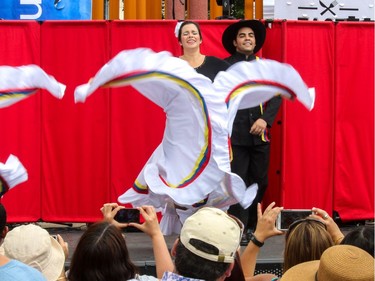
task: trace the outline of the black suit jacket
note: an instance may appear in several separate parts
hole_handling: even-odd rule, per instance
[[[281,96],[273,97],[273,98],[267,102],[259,106],[246,109],[239,110],[236,115],[233,125],[231,140],[232,145],[255,145],[264,144],[264,142],[269,142],[271,137],[270,134],[269,129],[272,125],[277,114],[279,108],[281,104]],[[249,133],[250,129],[253,124],[258,118],[261,118],[267,122],[267,129],[263,137],[253,135]],[[254,55],[250,55],[248,58],[243,54],[237,52],[224,60],[231,64],[241,61],[250,61],[258,58]]]

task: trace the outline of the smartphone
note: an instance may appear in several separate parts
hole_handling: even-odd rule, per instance
[[[120,209],[117,213],[114,218],[115,220],[121,223],[127,223],[131,222],[140,223],[140,212],[138,209],[132,208],[127,208],[123,209]]]
[[[282,231],[287,231],[289,227],[293,222],[297,220],[304,219],[310,215],[312,214],[312,210],[306,209],[285,209],[280,212],[276,221],[276,228]]]

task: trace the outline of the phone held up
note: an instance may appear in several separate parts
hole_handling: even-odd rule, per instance
[[[306,209],[283,209],[279,214],[276,221],[276,228],[282,231],[287,231],[290,225],[294,222],[301,219],[305,219],[307,217],[312,214],[312,210]]]
[[[117,213],[114,218],[115,220],[121,223],[129,223],[131,222],[140,223],[140,212],[138,209],[132,208],[127,208],[123,209],[120,209]]]

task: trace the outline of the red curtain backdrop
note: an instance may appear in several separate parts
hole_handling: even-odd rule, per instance
[[[72,21],[68,22],[54,21],[47,21],[42,24],[41,39],[42,68],[48,73],[53,74],[56,79],[67,86],[64,98],[59,100],[50,95],[44,95],[42,99],[42,187],[42,198],[41,213],[43,220],[51,221],[55,220],[70,221],[89,221],[100,217],[99,210],[103,203],[109,200],[110,188],[110,134],[109,101],[108,90],[100,90],[88,98],[85,103],[75,104],[73,95],[75,87],[88,81],[109,59],[109,34],[108,21]]]
[[[317,207],[332,211],[333,181],[333,163],[334,149],[333,145],[334,129],[334,71],[334,43],[335,27],[331,22],[284,21],[283,28],[285,44],[284,53],[284,60],[293,66],[301,75],[309,87],[315,87],[316,93],[315,108],[310,112],[300,104],[295,102],[285,102],[285,106],[283,122],[284,130],[282,187],[283,185],[283,207],[288,208],[306,208]]]
[[[74,104],[73,93],[76,86],[85,83],[110,59],[122,50],[143,47],[151,48],[155,51],[169,51],[177,57],[182,53],[174,32],[176,21],[48,21],[41,23],[0,21],[0,65],[37,64],[67,86],[65,97],[59,101],[44,90],[8,108],[0,109],[2,124],[2,136],[0,140],[0,161],[5,162],[9,154],[17,155],[28,170],[29,180],[8,192],[2,199],[9,213],[9,221],[91,221],[97,220],[100,216],[99,208],[104,202],[113,201],[130,187],[142,167],[161,140],[165,124],[165,115],[163,111],[130,87],[97,90],[82,104]],[[270,183],[264,203],[275,201],[286,208],[302,208],[321,207],[332,213],[335,209],[344,220],[368,219],[373,217],[374,209],[374,115],[374,23],[343,23],[295,21],[276,21],[267,24],[267,39],[260,56],[289,63],[298,70],[308,85],[316,89],[316,107],[310,112],[297,102],[285,101],[272,129],[273,140],[271,150]],[[200,21],[203,36],[202,53],[223,58],[228,56],[221,43],[221,33],[232,21]]]
[[[152,153],[162,140],[165,123],[165,115],[163,110],[140,94],[131,87],[111,88],[111,129],[112,133],[111,144],[111,178],[112,182],[111,191],[111,201],[117,201],[117,197],[123,193],[132,186],[133,182]],[[123,50],[132,49],[139,47],[151,48],[155,51],[163,51],[167,50],[174,54],[178,51],[179,46],[174,34],[175,21],[168,21],[164,22],[158,21],[113,21],[111,27],[111,57],[113,57]]]
[[[343,220],[366,219],[368,214],[374,214],[374,23],[364,23],[360,25],[353,23],[344,22],[338,24],[336,28],[335,52],[336,72],[336,101],[336,113],[333,117],[335,121],[335,138],[334,201],[334,208]]]
[[[279,207],[283,204],[282,199],[281,177],[282,165],[282,158],[283,154],[282,151],[283,143],[282,130],[283,126],[282,125],[283,121],[282,119],[285,102],[284,100],[275,119],[271,131],[271,150],[270,155],[269,178],[269,184],[263,200],[263,205],[267,206],[274,200]],[[284,26],[282,22],[278,21],[277,22],[267,23],[266,26],[266,39],[261,51],[263,58],[268,59],[272,59],[278,61],[283,62],[282,52],[284,43],[283,36],[283,32]]]
[[[215,21],[215,24],[210,20],[206,21],[199,21],[201,29],[202,35],[202,39],[201,52],[204,54],[211,54],[218,57],[223,59],[230,56],[222,45],[221,37],[225,29],[229,25],[234,22],[229,20]]]
[[[9,218],[19,221],[37,221],[41,216],[40,208],[41,202],[41,127],[40,117],[39,113],[41,109],[40,100],[45,93],[39,91],[29,98],[19,102],[11,107],[0,109],[1,130],[0,145],[0,160],[3,164],[11,153],[18,157],[28,171],[29,178],[27,182],[21,184],[6,194],[1,200],[7,210]],[[38,22],[20,21],[0,21],[0,61],[0,65],[6,65],[17,66],[27,64],[40,64],[40,26]]]

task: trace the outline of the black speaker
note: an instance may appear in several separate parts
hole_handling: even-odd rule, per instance
[[[230,11],[231,1],[229,0],[216,0],[217,5],[219,6],[223,6],[223,16],[219,18],[221,19],[226,19],[230,18]]]

